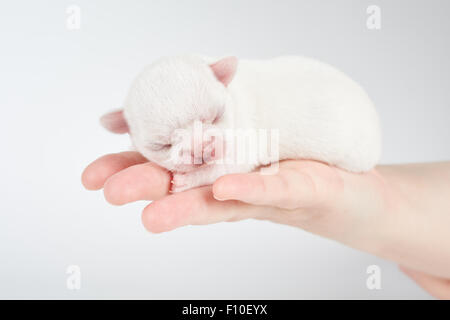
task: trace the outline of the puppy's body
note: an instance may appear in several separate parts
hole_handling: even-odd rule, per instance
[[[184,56],[172,58],[165,58],[146,69],[134,82],[125,104],[124,115],[135,146],[144,156],[174,172],[174,191],[180,191],[202,185],[210,184],[222,174],[251,171],[258,165],[267,164],[267,159],[259,159],[258,163],[238,164],[212,164],[182,168],[169,160],[169,153],[173,146],[170,137],[175,129],[184,128],[191,131],[194,120],[201,121],[206,128],[229,129],[277,130],[279,134],[279,159],[310,159],[319,160],[353,172],[369,171],[378,161],[381,151],[381,138],[378,117],[372,103],[362,88],[347,76],[333,67],[312,59],[292,56],[265,60],[239,60],[239,66],[234,58],[217,59],[195,56]],[[110,117],[103,122],[111,129],[118,124]],[[155,148],[155,141],[160,146],[165,146],[166,150]]]
[[[320,160],[353,172],[369,171],[378,161],[381,153],[381,143],[378,117],[370,99],[360,86],[344,74],[332,67],[312,59],[297,57],[281,57],[276,59],[258,61],[240,60],[236,74],[228,89],[234,101],[235,124],[239,127],[279,129],[280,135],[280,158],[307,159]]]

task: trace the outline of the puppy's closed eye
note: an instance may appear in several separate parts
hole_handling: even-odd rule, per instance
[[[161,143],[151,143],[150,142],[149,147],[152,151],[160,151],[169,149],[169,148],[173,146],[171,144]]]

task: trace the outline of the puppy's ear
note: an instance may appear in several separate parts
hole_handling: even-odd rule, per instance
[[[127,124],[123,114],[123,110],[118,110],[120,111],[116,111],[108,113],[104,115],[100,118],[100,121],[103,127],[104,127],[108,130],[114,133],[120,134],[129,132],[129,128]]]
[[[210,65],[211,68],[216,78],[226,86],[231,82],[235,74],[237,67],[238,63],[238,59],[233,56],[229,56],[231,57],[226,57]]]

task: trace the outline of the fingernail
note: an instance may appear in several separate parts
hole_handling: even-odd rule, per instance
[[[228,199],[222,198],[221,198],[217,196],[214,194],[213,193],[213,197],[217,200],[220,201],[224,201]]]

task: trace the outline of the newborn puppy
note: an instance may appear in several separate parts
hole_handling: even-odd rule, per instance
[[[103,126],[115,133],[130,133],[134,147],[149,160],[173,172],[172,191],[177,192],[199,186],[211,184],[219,177],[225,174],[251,171],[260,166],[276,162],[283,159],[309,159],[318,160],[352,172],[369,171],[379,161],[381,150],[381,137],[378,116],[371,101],[362,88],[339,70],[313,59],[293,56],[280,57],[268,60],[238,60],[234,56],[219,59],[197,56],[180,56],[160,59],[146,68],[135,80],[126,99],[123,109],[104,115],[101,120]],[[248,136],[249,130],[257,134],[270,132],[271,138],[263,134],[265,141],[252,140],[246,144],[240,144],[240,150],[249,153],[247,161],[237,161],[236,140],[237,132]],[[267,145],[273,152],[265,153]],[[257,144],[260,148],[251,148]],[[232,129],[235,134],[228,134]]]

